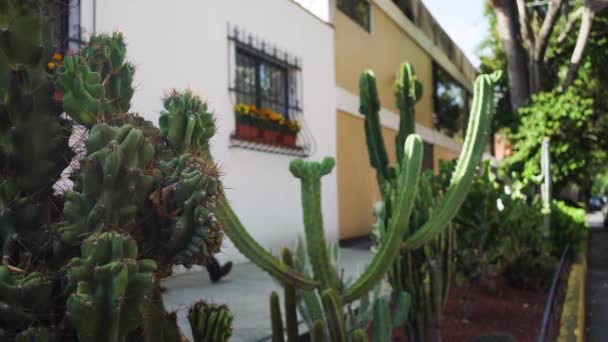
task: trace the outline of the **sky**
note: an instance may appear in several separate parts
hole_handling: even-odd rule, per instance
[[[479,66],[479,59],[477,56],[477,48],[483,40],[488,30],[487,25],[487,20],[483,17],[483,13],[485,0],[461,0],[457,1],[449,0],[423,0],[423,2],[430,11],[435,19],[439,22],[442,27],[465,53],[474,66]]]
[[[479,66],[479,59],[477,56],[477,48],[484,38],[487,31],[487,21],[483,16],[483,11],[485,0],[423,0],[424,3],[444,29],[456,43],[460,47],[475,66]],[[324,20],[328,19],[328,0],[294,0]]]

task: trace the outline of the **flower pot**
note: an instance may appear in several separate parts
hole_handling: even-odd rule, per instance
[[[296,142],[297,136],[295,135],[289,134],[285,134],[281,136],[282,140],[282,145],[287,146],[285,147],[295,148],[296,146]]]
[[[237,122],[236,125],[236,137],[241,138],[246,138],[247,136],[247,128],[248,126]]]
[[[261,129],[257,127],[253,126],[250,126],[249,131],[249,138],[250,140],[259,141],[260,139],[260,135]]]
[[[263,140],[265,143],[272,144],[276,144],[278,141],[279,132],[267,129],[264,129],[262,135]]]

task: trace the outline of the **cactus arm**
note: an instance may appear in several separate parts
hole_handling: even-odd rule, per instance
[[[395,83],[393,89],[400,115],[399,131],[395,139],[396,146],[397,160],[402,160],[404,152],[404,144],[408,135],[415,133],[415,115],[414,106],[417,98],[415,93],[415,89],[412,93],[412,86],[415,88],[416,79],[414,75],[414,71],[412,67],[409,63],[403,63],[397,71]]]
[[[493,103],[493,84],[498,74],[482,75],[478,77],[475,83],[474,99],[465,141],[463,148],[452,178],[450,187],[433,216],[418,230],[403,243],[402,250],[412,250],[421,246],[431,238],[441,232],[455,215],[465,199],[477,170],[484,149],[487,130],[491,121],[491,115]]]
[[[388,301],[384,298],[380,298],[375,302],[374,307],[373,334],[374,338],[372,339],[375,341],[390,341],[392,328],[391,327],[390,313],[390,309]]]
[[[273,291],[270,296],[271,325],[272,327],[272,342],[284,342],[284,332],[280,306],[278,294]]]
[[[317,282],[296,272],[296,271],[280,262],[277,258],[263,248],[246,230],[226,200],[222,195],[215,210],[216,217],[224,229],[224,231],[240,252],[244,254],[247,258],[281,282],[291,284],[299,288],[306,289],[314,289],[318,284]]]
[[[324,342],[325,340],[325,329],[324,324],[322,320],[316,320],[313,325],[311,335],[311,341],[314,342]]]
[[[380,106],[378,97],[375,77],[373,71],[367,70],[360,75],[360,112],[365,118],[364,124],[370,162],[372,166],[376,169],[379,179],[390,179],[387,154],[382,136],[379,114]]]
[[[409,136],[406,140],[405,147],[405,154],[402,161],[401,170],[398,186],[398,191],[394,214],[389,224],[388,233],[383,240],[381,245],[366,270],[347,291],[343,298],[345,302],[351,302],[360,297],[372,288],[383,276],[391,264],[399,254],[399,247],[403,235],[407,228],[410,214],[414,204],[421,167],[422,161],[422,141],[420,137],[414,134]]]
[[[353,332],[352,339],[353,342],[368,342],[368,337],[364,329],[358,329]]]
[[[299,337],[298,330],[297,305],[296,290],[294,286],[289,284],[283,284],[284,290],[284,301],[285,317],[287,333],[287,338],[288,342],[297,342]],[[282,254],[283,263],[288,267],[293,268],[294,266],[294,262],[292,254],[289,249],[283,249]]]
[[[393,315],[392,324],[391,324],[393,328],[397,327],[402,326],[407,322],[410,308],[411,304],[411,297],[409,293],[402,290],[397,296],[394,307],[394,311]]]
[[[332,342],[346,342],[344,316],[338,295],[333,289],[327,289],[322,294],[322,301],[325,313],[326,321],[327,322]]]
[[[338,290],[338,277],[335,270],[331,264],[323,227],[323,220],[321,208],[321,177],[326,174],[330,173],[335,163],[334,159],[327,157],[322,163],[308,162],[298,159],[291,162],[290,169],[293,175],[301,180],[301,189],[304,223],[306,234],[306,242],[309,257],[315,279],[320,281],[322,291],[329,288]]]

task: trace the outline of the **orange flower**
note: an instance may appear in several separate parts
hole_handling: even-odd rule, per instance
[[[63,57],[60,53],[54,53],[52,57],[52,61],[57,62],[58,62],[62,61]]]

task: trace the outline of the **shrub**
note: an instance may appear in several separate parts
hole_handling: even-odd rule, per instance
[[[587,233],[588,225],[586,219],[586,211],[581,208],[571,206],[562,201],[553,200],[551,207],[551,237],[552,251],[554,255],[558,256],[569,243],[572,249],[575,253],[580,251]]]

